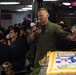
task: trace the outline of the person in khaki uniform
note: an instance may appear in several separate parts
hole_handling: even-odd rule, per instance
[[[33,66],[38,67],[39,65],[39,60],[43,58],[45,54],[49,51],[55,51],[56,49],[56,42],[57,38],[64,38],[70,40],[71,39],[72,41],[73,37],[76,37],[75,35],[72,37],[66,33],[65,32],[65,31],[60,28],[59,25],[56,24],[49,21],[48,19],[49,15],[46,9],[44,8],[40,8],[38,11],[38,19],[40,20],[40,24],[37,28],[35,25],[32,29],[32,33],[28,36],[27,41],[28,39],[28,43],[30,43],[34,41],[36,42],[37,48],[35,61],[35,65]]]

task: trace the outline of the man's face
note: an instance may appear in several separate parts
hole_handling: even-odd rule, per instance
[[[44,11],[42,10],[38,12],[38,21],[39,19],[41,23],[45,23],[47,21],[48,17],[48,14]]]
[[[20,30],[20,35],[21,37],[24,33],[24,30]]]
[[[29,17],[25,16],[25,20],[28,20],[28,18]]]
[[[15,34],[14,30],[10,30],[10,38],[14,38],[17,37],[17,31]]]

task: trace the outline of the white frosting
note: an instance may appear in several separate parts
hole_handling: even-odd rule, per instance
[[[66,73],[67,71],[67,73],[71,72],[72,73],[76,73],[76,53],[72,52],[54,52],[50,55],[50,59],[48,64],[47,73],[62,73],[60,72]]]
[[[76,54],[75,56],[74,52],[60,52],[56,54],[54,60],[55,58],[54,62],[53,69],[65,69],[72,68],[76,68]]]
[[[68,70],[52,70],[50,71],[55,73],[56,71],[56,73],[59,72],[76,72],[76,70],[70,69],[66,69]]]

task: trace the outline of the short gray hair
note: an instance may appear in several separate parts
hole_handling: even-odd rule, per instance
[[[39,11],[37,12],[41,11],[45,11],[48,15],[49,17],[49,14],[46,8],[41,8],[37,10]]]

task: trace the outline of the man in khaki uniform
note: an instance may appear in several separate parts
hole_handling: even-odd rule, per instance
[[[35,67],[38,67],[39,65],[39,60],[43,58],[45,54],[49,51],[55,51],[56,49],[56,42],[57,38],[62,38],[69,39],[67,40],[73,39],[74,36],[72,37],[68,35],[66,34],[68,33],[63,32],[65,31],[61,29],[58,25],[53,23],[48,20],[49,15],[46,9],[44,8],[40,8],[38,11],[38,19],[40,20],[40,24],[37,28],[36,26],[33,27],[31,35],[28,37],[28,41],[29,43],[35,41],[37,46],[37,49],[35,61]]]

